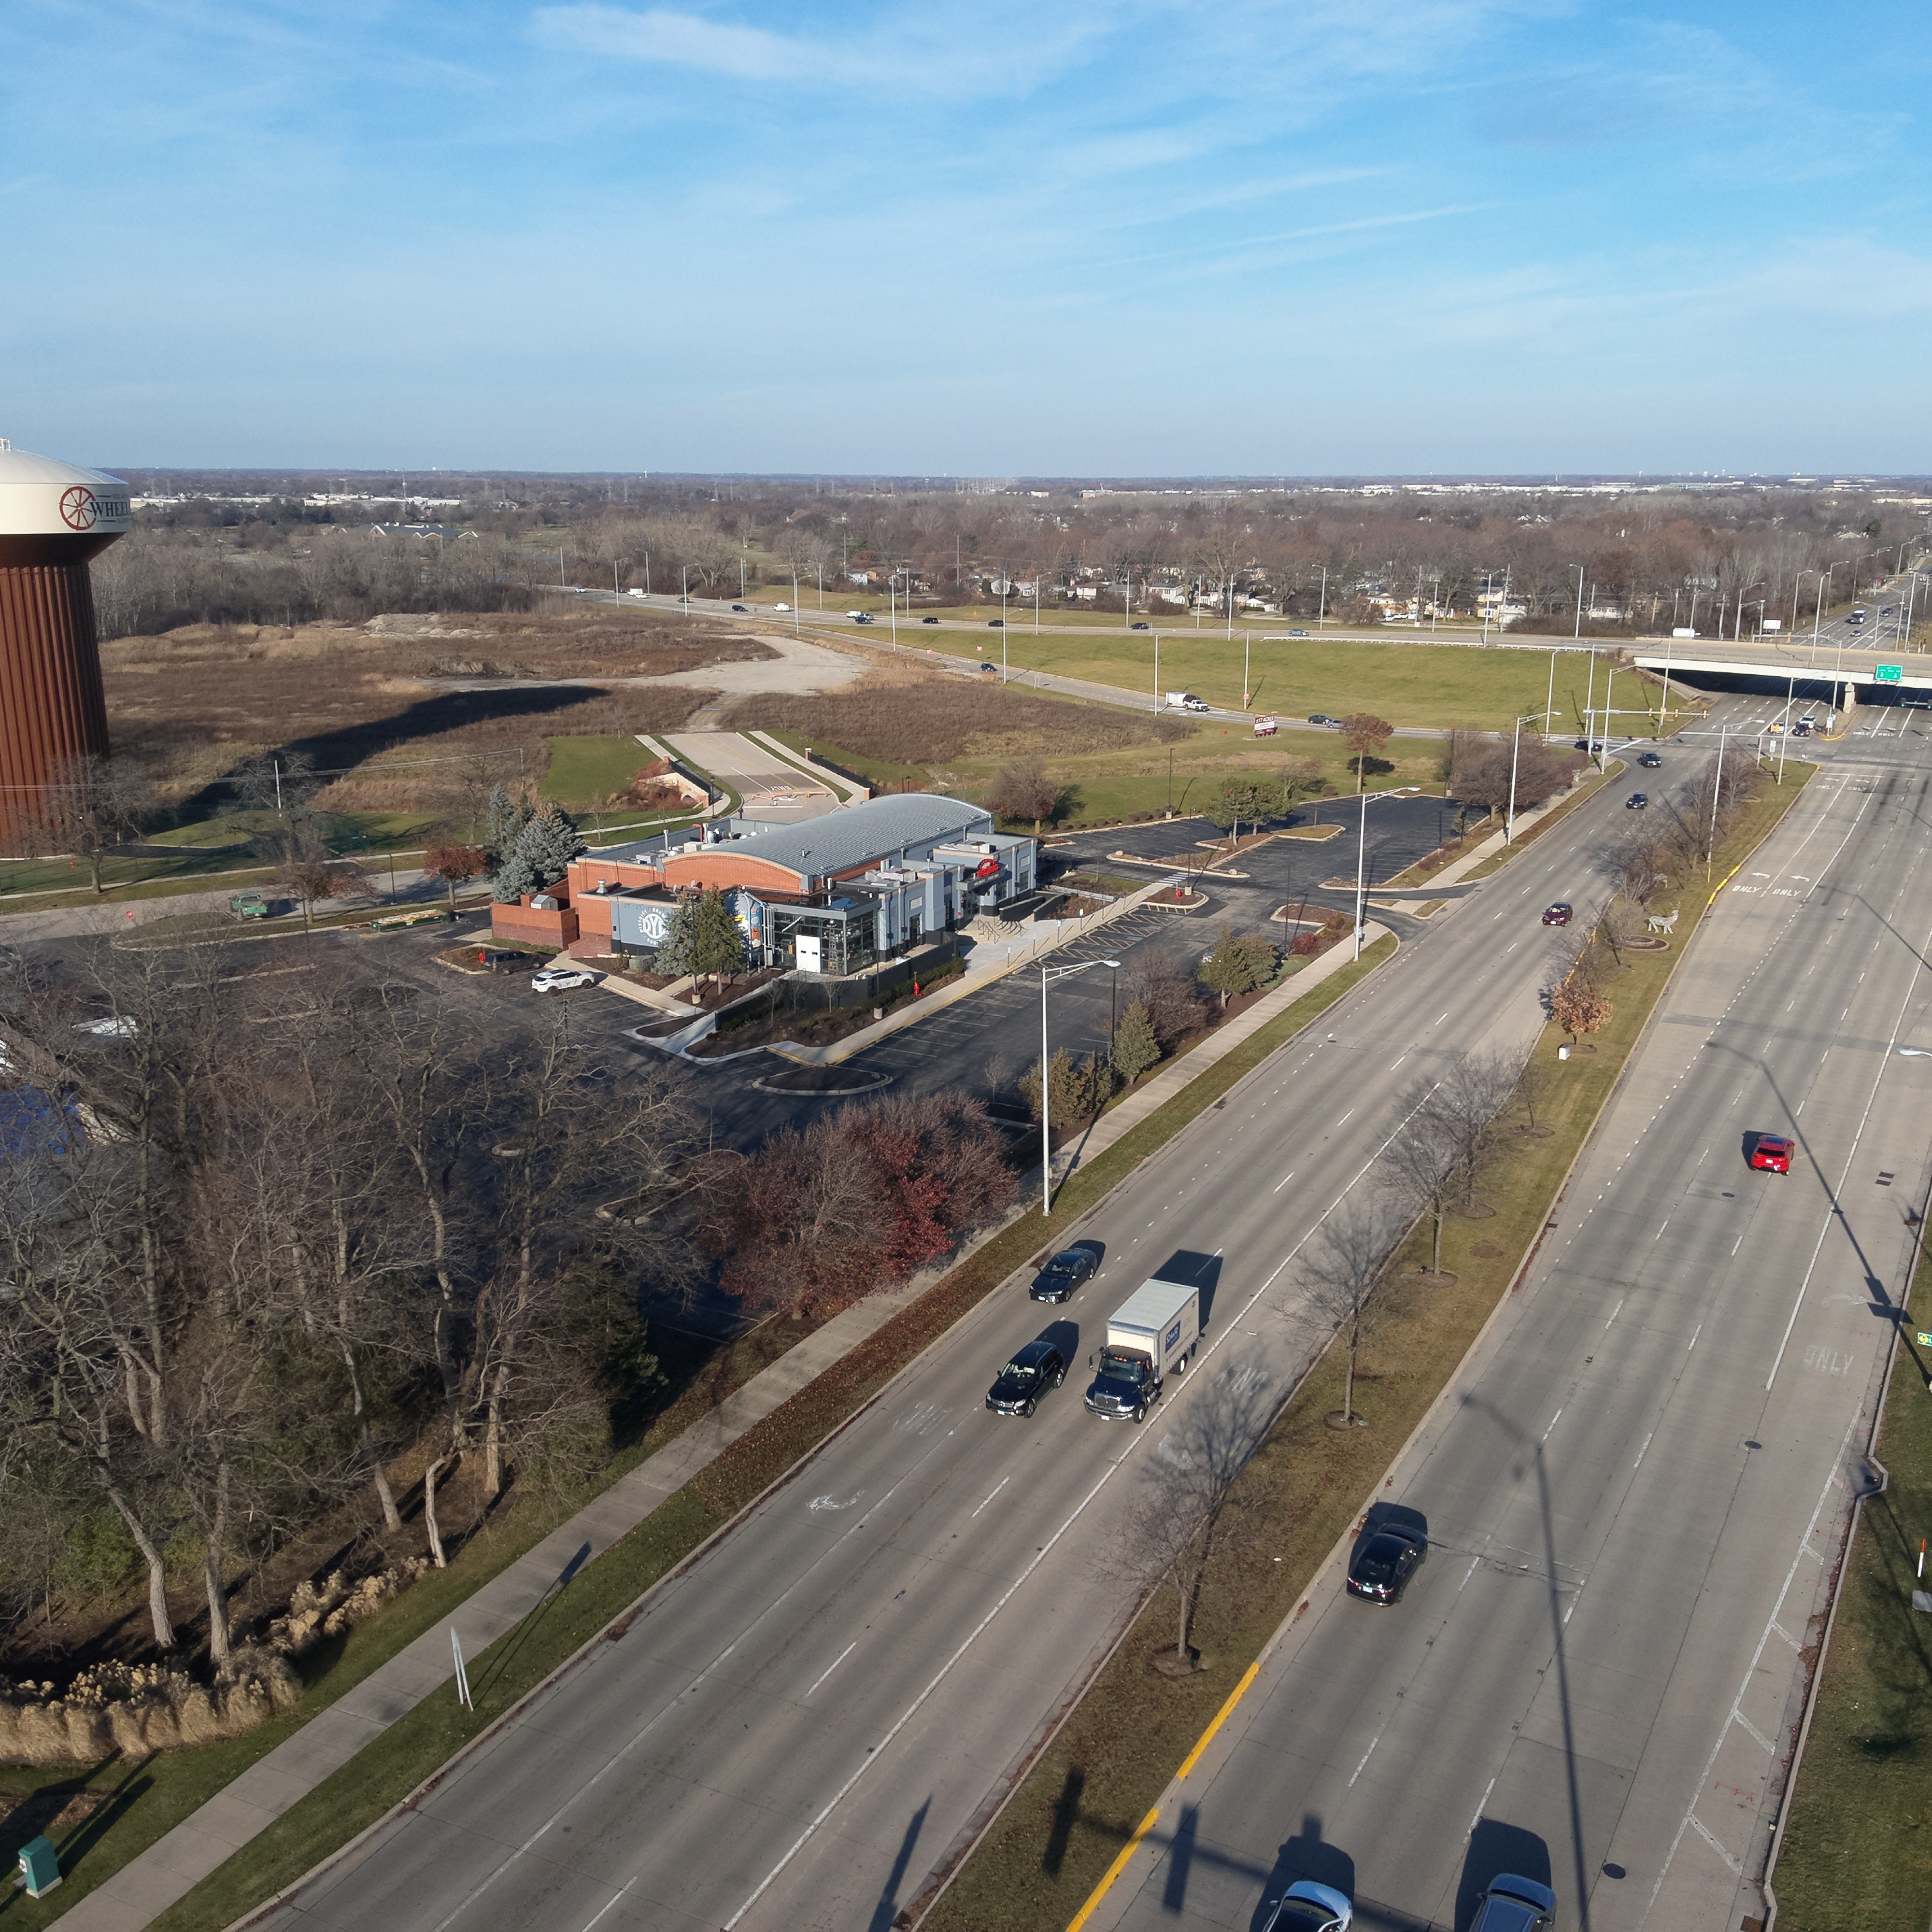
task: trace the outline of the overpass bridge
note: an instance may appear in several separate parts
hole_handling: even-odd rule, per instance
[[[1702,638],[1640,640],[1630,651],[1634,663],[1648,672],[1703,688],[1750,691],[1828,704],[1842,714],[1862,704],[1932,705],[1932,655],[1880,645],[1840,623],[1818,638],[1762,638],[1732,642]]]

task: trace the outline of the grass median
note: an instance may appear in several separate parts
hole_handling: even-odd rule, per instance
[[[446,1687],[418,1705],[153,1922],[160,1932],[200,1932],[230,1922],[296,1880],[383,1814],[542,1680],[870,1400],[902,1368],[1189,1123],[1394,952],[1395,941],[1384,938],[1242,1042],[1090,1164],[1076,1170],[1057,1196],[1052,1226],[1035,1210],[1015,1222],[868,1340],[754,1427],[558,1594],[469,1665],[476,1709],[464,1712]],[[234,1745],[186,1754],[161,1766],[176,1795],[164,1807],[146,1800],[140,1831],[109,1834],[89,1849],[75,1876],[84,1886],[98,1884],[320,1708],[308,1706]],[[358,1631],[398,1630],[385,1656],[435,1622],[528,1542],[469,1575],[459,1591],[419,1595],[441,1580],[426,1580],[401,1600],[397,1612]],[[20,1901],[23,1928],[50,1923],[54,1909]]]
[[[1428,1230],[1419,1228],[1396,1257],[1382,1293],[1394,1300],[1361,1356],[1354,1397],[1370,1426],[1336,1430],[1324,1419],[1340,1406],[1344,1360],[1332,1349],[1316,1361],[1238,1482],[1234,1516],[1244,1527],[1205,1576],[1190,1642],[1202,1652],[1202,1669],[1178,1679],[1156,1672],[1153,1654],[1172,1641],[1169,1600],[1162,1594],[1144,1610],[922,1925],[922,1932],[1058,1932],[1088,1898],[1273,1633],[1302,1606],[1321,1563],[1378,1490],[1393,1457],[1446,1389],[1476,1336],[1559,1209],[1559,1190],[1666,986],[1682,949],[1633,954],[1606,986],[1613,1014],[1586,1052],[1558,1062],[1559,1030],[1547,1028],[1534,1052],[1550,1075],[1549,1097],[1538,1102],[1535,1133],[1514,1132],[1510,1153],[1480,1192],[1490,1216],[1450,1220],[1444,1231],[1443,1267],[1454,1285],[1425,1288],[1416,1274],[1430,1263]],[[1712,879],[1684,892],[1685,943],[1721,882],[1774,826],[1802,788],[1766,788],[1726,842]]]
[[[1930,1587],[1918,1576],[1921,1545],[1932,1538],[1932,1352],[1915,1340],[1932,1288],[1932,1251],[1922,1254],[1913,1300],[1920,1316],[1906,1326],[1875,1451],[1889,1472],[1887,1488],[1863,1505],[1774,1881],[1783,1932],[1837,1932],[1924,1924],[1932,1912],[1932,1623],[1913,1605],[1913,1593]]]

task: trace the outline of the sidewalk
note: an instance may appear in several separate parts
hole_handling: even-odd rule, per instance
[[[923,1276],[899,1290],[877,1294],[832,1318],[465,1600],[448,1622],[424,1634],[325,1709],[60,1917],[65,1932],[137,1932],[422,1700],[449,1682],[453,1672],[448,1629],[454,1628],[472,1660],[531,1612],[566,1578],[628,1532],[742,1435],[863,1341],[932,1284]]]
[[[138,1932],[392,1725],[452,1679],[451,1628],[472,1658],[520,1622],[580,1567],[623,1537],[742,1435],[870,1336],[932,1284],[923,1276],[898,1290],[876,1294],[833,1318],[473,1593],[448,1620],[419,1637],[335,1701],[61,1916],[66,1932]],[[1234,1021],[1137,1088],[1094,1126],[1065,1163],[1065,1172],[1110,1146],[1304,995],[1352,962],[1352,950],[1340,945],[1259,1000]],[[1364,928],[1366,944],[1386,935],[1373,922]]]

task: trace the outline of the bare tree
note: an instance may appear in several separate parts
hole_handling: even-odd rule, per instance
[[[1028,760],[1004,767],[997,774],[987,798],[988,807],[1000,817],[1010,820],[1032,820],[1035,837],[1039,835],[1041,823],[1052,814],[1058,804],[1058,788],[1037,760]]]
[[[1229,1368],[1210,1382],[1193,1382],[1185,1390],[1167,1435],[1146,1462],[1142,1486],[1128,1509],[1124,1534],[1109,1568],[1144,1588],[1172,1588],[1176,1615],[1175,1667],[1191,1669],[1194,1656],[1188,1641],[1205,1576],[1214,1560],[1239,1544],[1239,1511],[1234,1494],[1237,1478],[1268,1427],[1275,1406],[1265,1381]]]
[[[1306,1250],[1300,1274],[1317,1318],[1334,1326],[1346,1359],[1342,1424],[1349,1426],[1358,1420],[1353,1407],[1353,1389],[1360,1349],[1372,1334],[1382,1310],[1376,1296],[1400,1229],[1396,1219],[1380,1202],[1366,1201],[1346,1204],[1325,1221]]]
[[[126,757],[91,754],[56,762],[46,802],[50,833],[68,842],[88,864],[94,890],[101,895],[104,864],[113,849],[134,836],[156,808],[154,792],[146,774]]]
[[[1427,1087],[1406,1094],[1402,1104],[1407,1121],[1382,1156],[1396,1193],[1415,1211],[1428,1214],[1432,1222],[1432,1273],[1441,1274],[1443,1225],[1460,1186],[1462,1149],[1450,1122],[1431,1106],[1434,1090]]]
[[[1478,1178],[1494,1156],[1498,1143],[1500,1119],[1516,1085],[1522,1065],[1522,1057],[1494,1052],[1466,1055],[1453,1065],[1430,1094],[1428,1107],[1456,1154],[1456,1171],[1460,1178],[1464,1206],[1472,1204]]]

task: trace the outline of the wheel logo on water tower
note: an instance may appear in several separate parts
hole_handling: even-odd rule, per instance
[[[60,509],[64,521],[76,532],[86,532],[93,528],[99,516],[99,506],[94,494],[87,487],[77,485],[67,489],[61,496]]]

